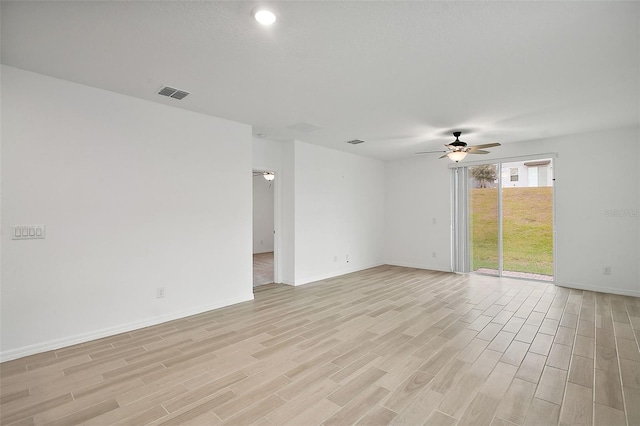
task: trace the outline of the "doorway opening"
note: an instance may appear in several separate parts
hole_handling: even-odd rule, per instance
[[[255,287],[275,282],[276,258],[275,253],[276,249],[275,236],[275,173],[268,171],[253,171],[253,287]]]
[[[550,281],[554,281],[554,225],[553,158],[499,162],[470,165],[456,169],[457,204],[463,207],[456,215],[457,229],[463,228],[462,236],[456,237],[457,269],[466,272],[474,272],[490,275]]]

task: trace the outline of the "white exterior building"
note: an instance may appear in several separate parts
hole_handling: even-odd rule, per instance
[[[502,163],[502,187],[545,187],[552,186],[553,173],[552,172],[552,164],[550,159],[545,159],[541,160],[529,161],[522,162]]]

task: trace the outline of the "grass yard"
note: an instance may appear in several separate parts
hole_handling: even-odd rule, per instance
[[[547,275],[553,275],[552,187],[539,187],[535,188],[503,188],[503,267],[505,271],[523,272]],[[497,188],[471,189],[470,196],[472,248],[472,271],[481,268],[498,269],[498,231]]]

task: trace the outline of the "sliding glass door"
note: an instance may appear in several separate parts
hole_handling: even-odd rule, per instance
[[[470,253],[469,258],[471,262],[470,271],[493,275],[499,275],[500,263],[500,246],[499,242],[500,228],[500,205],[498,181],[498,164],[485,164],[468,167],[468,193],[469,215],[468,222],[470,243],[469,247]]]
[[[503,275],[508,276],[552,280],[554,275],[553,258],[553,196],[552,163],[551,159],[540,159],[542,160],[502,163],[502,219]]]
[[[456,269],[462,272],[475,272],[489,275],[514,277],[552,281],[554,276],[553,184],[553,162],[551,158],[469,165],[455,170],[455,208],[456,236],[455,241]]]

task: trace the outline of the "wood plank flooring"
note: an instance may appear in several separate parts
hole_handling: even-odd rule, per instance
[[[640,299],[561,288],[548,283],[454,274],[384,266],[298,287],[269,284],[255,289],[255,300],[155,326],[1,364],[0,403],[2,425],[144,425],[389,425],[640,425]]]
[[[253,254],[253,285],[254,287],[266,284],[274,283],[274,252],[267,252],[265,253]]]

